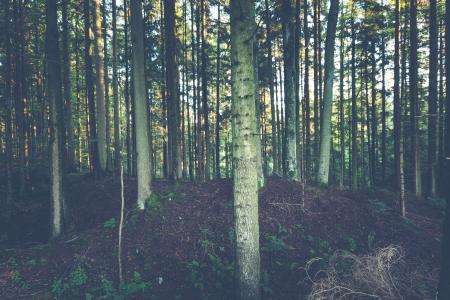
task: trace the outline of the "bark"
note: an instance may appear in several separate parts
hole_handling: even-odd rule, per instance
[[[101,172],[98,149],[97,144],[96,119],[94,93],[94,87],[93,85],[94,79],[92,71],[92,56],[93,54],[92,37],[93,34],[91,25],[90,8],[89,0],[84,0],[84,20],[85,42],[85,72],[86,94],[86,100],[88,104],[89,110],[89,137],[90,159],[91,165],[95,176],[98,176]]]
[[[67,171],[70,172],[74,171],[75,160],[74,139],[73,129],[72,112],[71,85],[70,62],[69,36],[68,21],[68,0],[62,0],[62,24],[63,34],[62,38],[63,56],[63,63],[64,85],[64,96],[66,116],[67,151],[66,166],[65,166]]]
[[[258,150],[254,136],[256,132],[255,105],[255,89],[253,59],[253,48],[255,29],[255,13],[254,2],[250,0],[243,1],[231,0],[231,49],[232,71],[232,93],[233,159],[234,203],[235,220],[237,271],[239,299],[260,299],[260,266],[259,243],[258,202],[258,192],[256,156]]]
[[[60,68],[60,57],[58,39],[57,16],[57,11],[56,0],[46,0],[46,49],[47,77],[48,91],[47,95],[50,106],[50,143],[51,165],[51,186],[52,208],[52,238],[57,236],[62,232],[64,203],[62,189],[62,151],[60,141],[62,133],[60,129],[60,119],[58,115],[59,111],[58,106],[62,106],[63,100],[61,91]]]
[[[418,121],[419,113],[419,106],[418,91],[417,87],[418,83],[418,74],[417,33],[417,0],[410,0],[410,50],[409,79],[410,97],[411,101],[410,105],[411,121],[412,154],[413,154],[414,191],[416,196],[419,197],[422,195],[421,172],[420,146],[419,127]]]
[[[309,42],[310,36],[309,37],[308,18],[308,1],[304,0],[304,28],[305,50],[305,55],[304,62],[305,66],[304,85],[304,103],[305,125],[305,144],[304,148],[305,158],[305,175],[304,173],[305,178],[309,178],[311,170],[311,163],[310,165],[311,157],[311,136],[310,113],[310,109],[309,70],[310,66],[309,51]]]
[[[351,170],[351,186],[352,190],[358,190],[358,159],[357,130],[357,114],[356,91],[356,40],[355,42],[356,37],[354,19],[355,8],[353,3],[352,5],[351,20],[351,76],[352,80],[351,89],[351,96],[352,100],[351,111],[351,133],[352,137],[351,162],[352,167]]]
[[[101,27],[100,0],[93,0],[93,19],[94,43],[94,51],[96,75],[95,77],[96,91],[96,100],[97,124],[98,128],[97,137],[97,143],[101,170],[103,173],[106,169],[107,154],[106,151],[106,127],[105,104],[105,100],[104,63],[103,35]]]
[[[218,1],[217,8],[217,12],[218,16],[217,21],[217,27],[216,64],[216,121],[215,132],[216,136],[215,137],[216,141],[215,150],[215,163],[216,175],[215,173],[216,178],[221,178],[220,165],[221,160],[220,155],[220,32],[221,26],[220,28],[221,16],[220,1]]]
[[[323,111],[321,118],[320,135],[321,133],[320,146],[320,151],[318,171],[317,177],[320,184],[328,185],[329,178],[330,160],[331,136],[331,123],[332,111],[333,89],[334,67],[334,48],[335,44],[336,28],[339,10],[339,0],[331,0],[328,18],[327,33],[325,47],[325,84],[324,88]]]
[[[201,60],[202,92],[202,110],[203,114],[204,144],[205,168],[204,179],[210,180],[210,144],[209,121],[208,94],[207,87],[208,82],[207,77],[207,68],[206,39],[206,9],[205,5],[204,0],[200,0],[201,10]]]
[[[292,0],[283,0],[282,8],[283,12],[282,28],[283,32],[283,50],[284,72],[284,89],[285,111],[285,132],[286,140],[284,145],[286,156],[285,155],[286,175],[290,178],[299,181],[297,163],[296,125],[295,106],[295,65],[294,67],[295,61],[294,57],[295,53],[295,35],[293,19],[293,12],[294,8]]]
[[[121,166],[120,143],[120,135],[119,112],[118,83],[117,57],[117,11],[116,0],[112,0],[112,29],[113,33],[112,40],[112,73],[113,96],[114,118],[114,164],[116,172],[118,172]]]
[[[169,175],[171,179],[176,180],[181,177],[181,165],[179,159],[180,147],[179,143],[180,139],[180,132],[179,128],[180,122],[180,107],[177,83],[178,74],[176,65],[175,52],[176,39],[175,38],[175,2],[170,0],[164,0],[165,26],[165,41],[166,77],[166,97],[168,105],[167,109],[168,115],[168,134],[169,166]]]
[[[448,254],[450,251],[450,185],[447,184],[444,191],[447,202],[446,215],[444,223],[442,249],[442,256],[440,276],[437,299],[442,300],[450,298],[450,257]],[[443,174],[444,178],[449,178],[450,174],[450,85],[446,84],[445,127],[445,132],[446,136],[444,140],[444,150],[445,148],[444,159]],[[450,22],[447,21],[445,28],[445,73],[447,77],[450,75]],[[445,20],[450,20],[450,0],[446,0],[446,5]]]
[[[430,0],[430,27],[429,31],[430,37],[429,73],[428,104],[428,164],[429,168],[428,172],[429,176],[429,195],[432,197],[436,197],[437,191],[437,176],[438,154],[438,121],[437,123],[438,115],[438,88],[437,84],[438,76],[438,35],[437,12],[437,0]]]
[[[6,190],[6,210],[9,210],[13,198],[12,179],[13,148],[12,141],[12,110],[13,106],[12,81],[11,58],[11,43],[10,20],[10,0],[3,2],[5,11],[5,63],[5,90],[7,105],[5,122],[6,127],[5,131],[6,153]]]
[[[104,51],[104,84],[105,92],[104,96],[105,106],[105,132],[106,154],[106,170],[111,171],[113,170],[110,142],[111,142],[110,129],[110,110],[109,91],[110,93],[109,84],[108,57],[107,37],[107,31],[108,27],[107,22],[107,16],[106,1],[102,0],[102,28]]]
[[[135,107],[134,111],[135,115],[136,137],[137,169],[137,185],[138,189],[137,196],[137,204],[140,209],[144,209],[146,200],[151,196],[151,165],[149,140],[147,108],[145,80],[145,69],[144,42],[142,11],[142,5],[141,0],[131,0],[130,5],[130,18],[132,42],[133,50],[132,54],[133,68],[133,86],[135,103]]]

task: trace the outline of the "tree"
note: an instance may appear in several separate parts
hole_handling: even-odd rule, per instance
[[[62,157],[60,121],[59,115],[63,101],[62,97],[61,88],[60,52],[59,51],[57,21],[57,11],[56,0],[46,0],[46,55],[47,67],[48,101],[50,105],[50,142],[51,164],[51,187],[52,209],[52,236],[55,237],[61,233],[63,221],[63,211],[64,205],[62,189]]]
[[[144,59],[144,41],[142,11],[142,5],[141,0],[130,0],[130,13],[131,33],[133,50],[132,54],[133,70],[133,87],[135,103],[135,110],[134,108],[136,127],[137,178],[137,185],[138,189],[137,202],[139,209],[144,209],[146,200],[151,196],[151,165],[147,113],[146,104],[147,106],[145,87],[145,77],[144,70],[145,66]]]
[[[450,253],[450,185],[446,184],[445,187],[445,194],[447,202],[446,209],[446,214],[444,222],[442,249],[442,256],[440,276],[437,299],[440,300],[450,299],[450,256],[446,254]],[[447,84],[445,89],[446,93],[445,118],[445,142],[444,147],[445,151],[444,155],[443,178],[449,178],[450,174],[450,85]],[[446,9],[445,16],[446,23],[445,28],[445,73],[447,77],[450,76],[450,21],[450,0],[446,0],[445,5]]]
[[[436,182],[438,158],[438,109],[437,111],[438,97],[437,83],[438,75],[438,41],[437,0],[430,0],[430,25],[429,32],[430,36],[429,75],[428,113],[428,154],[429,176],[429,192],[430,196],[435,197],[437,192],[437,184]]]
[[[410,97],[411,101],[410,105],[411,121],[411,133],[412,143],[414,182],[414,191],[416,196],[419,197],[422,195],[421,178],[421,168],[420,149],[419,126],[418,121],[419,113],[418,84],[418,65],[417,42],[417,0],[410,0],[410,48],[409,79]]]
[[[329,174],[331,139],[331,122],[332,110],[333,90],[334,68],[334,48],[335,44],[336,28],[339,10],[339,0],[331,0],[328,18],[327,33],[325,47],[325,83],[324,88],[323,111],[321,115],[320,138],[320,151],[318,171],[317,177],[320,184],[328,185]]]
[[[105,95],[104,66],[104,49],[102,33],[101,22],[100,0],[93,0],[94,7],[93,16],[94,46],[96,77],[95,75],[96,91],[96,106],[98,130],[97,135],[97,140],[100,168],[103,173],[106,169],[107,160],[106,145],[106,128]]]
[[[6,181],[7,179],[6,188],[6,209],[9,209],[13,199],[12,176],[13,151],[12,138],[13,129],[12,122],[12,116],[13,96],[11,88],[12,86],[11,53],[11,43],[10,20],[10,0],[3,2],[5,11],[5,19],[6,19],[4,31],[5,31],[5,55],[5,72],[4,76],[5,80],[5,89],[7,101],[6,113],[5,122],[6,127],[5,131],[6,153]]]
[[[119,112],[118,84],[117,56],[117,11],[116,0],[112,0],[112,56],[112,69],[113,101],[113,109],[114,118],[113,116],[114,130],[114,161],[116,172],[120,169],[120,135]]]
[[[166,92],[168,120],[168,151],[169,155],[168,160],[169,168],[169,177],[175,180],[181,177],[181,164],[179,160],[180,148],[179,143],[180,137],[179,126],[180,122],[179,118],[180,108],[177,83],[178,77],[175,55],[175,47],[176,43],[175,34],[175,1],[169,0],[164,0],[165,26],[165,39],[166,79]]]
[[[260,299],[260,266],[259,243],[258,202],[258,190],[256,156],[258,149],[254,136],[256,132],[255,105],[255,89],[253,59],[253,42],[256,27],[254,1],[250,0],[231,0],[231,48],[232,70],[232,87],[233,165],[234,201],[236,243],[237,273],[240,299]]]
[[[294,81],[295,77],[294,58],[295,53],[294,44],[295,35],[294,35],[293,12],[294,8],[292,0],[283,0],[282,5],[283,49],[284,75],[285,117],[285,135],[286,137],[283,146],[285,150],[285,164],[286,168],[285,173],[288,177],[295,180],[299,180],[297,164],[296,121],[295,110],[295,86]]]

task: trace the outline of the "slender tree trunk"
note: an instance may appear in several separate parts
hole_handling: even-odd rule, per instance
[[[63,34],[62,38],[63,56],[63,63],[64,85],[64,98],[66,111],[66,115],[67,149],[67,153],[66,170],[70,172],[74,171],[74,162],[75,158],[74,143],[73,127],[72,116],[71,84],[70,63],[69,35],[68,22],[68,0],[62,0],[62,24]]]
[[[7,215],[13,200],[12,175],[13,154],[12,135],[13,130],[12,121],[13,100],[12,85],[11,54],[11,43],[10,20],[10,0],[2,2],[5,10],[5,26],[4,28],[5,36],[5,93],[7,102],[5,123],[6,127],[5,131],[6,153],[6,201],[5,209],[7,210]]]
[[[417,0],[410,0],[410,56],[409,73],[410,75],[409,80],[410,96],[411,102],[410,106],[411,114],[411,127],[412,147],[413,159],[414,181],[414,188],[415,194],[418,198],[422,195],[421,172],[420,145],[420,139],[419,124],[418,120],[419,114],[418,84],[418,67],[417,44]]]
[[[105,104],[105,93],[104,70],[104,51],[103,38],[101,24],[100,0],[93,0],[93,19],[94,43],[94,51],[96,75],[95,77],[96,89],[96,106],[98,130],[97,135],[97,143],[101,170],[103,173],[106,169],[107,154],[106,151],[106,127]]]
[[[334,55],[336,28],[339,10],[339,0],[331,0],[328,18],[327,33],[325,47],[325,84],[324,89],[323,112],[321,116],[321,124],[320,128],[321,132],[319,164],[317,177],[320,184],[328,185],[329,178],[330,160],[331,136],[331,124],[332,110],[333,90],[334,68]]]
[[[339,185],[340,189],[344,189],[345,159],[345,127],[344,104],[344,62],[345,46],[344,39],[345,27],[345,23],[343,15],[343,5],[341,5],[340,33],[340,49],[339,47],[340,59],[339,76],[340,84],[339,89],[340,93],[339,102],[339,129],[340,151],[340,168]]]
[[[147,108],[146,109],[147,102],[145,96],[145,67],[143,23],[142,14],[142,7],[141,0],[131,0],[130,4],[131,16],[130,20],[133,51],[132,53],[133,63],[133,84],[135,104],[134,114],[135,112],[136,136],[137,170],[137,183],[138,189],[137,202],[139,209],[144,209],[146,200],[151,196],[151,165],[149,140]]]
[[[105,92],[104,96],[105,106],[105,132],[106,154],[106,170],[111,171],[113,170],[113,166],[111,152],[110,141],[111,143],[110,128],[110,112],[109,91],[110,93],[109,87],[108,54],[107,39],[108,41],[107,34],[108,30],[107,15],[106,1],[102,0],[102,28],[104,51],[104,84]]]
[[[114,117],[114,166],[117,173],[120,169],[121,165],[120,144],[120,134],[119,107],[118,84],[117,55],[117,11],[116,0],[112,0],[112,56],[112,75],[113,95]]]
[[[220,27],[221,19],[221,13],[220,0],[219,0],[217,6],[217,12],[218,16],[217,21],[217,34],[216,57],[216,122],[215,135],[216,133],[215,140],[216,138],[215,152],[216,178],[221,178],[220,165],[221,160],[220,155],[220,35],[221,25]]]
[[[357,128],[357,119],[356,86],[356,36],[354,20],[355,8],[353,2],[352,6],[351,19],[351,76],[352,80],[351,89],[352,102],[351,109],[351,121],[352,149],[351,153],[352,163],[351,182],[351,186],[352,190],[358,190],[358,161]]]
[[[294,57],[295,53],[295,35],[293,19],[293,12],[294,8],[293,4],[293,0],[283,0],[283,18],[282,23],[283,29],[283,49],[284,71],[284,83],[285,117],[285,133],[286,139],[285,144],[285,151],[286,155],[285,159],[286,171],[286,175],[290,178],[299,181],[297,163],[296,123],[295,108],[295,61]]]
[[[61,162],[62,156],[62,152],[60,140],[63,133],[60,129],[60,119],[58,115],[59,111],[58,106],[62,106],[63,100],[61,90],[60,71],[60,57],[58,40],[57,17],[57,9],[56,0],[46,0],[46,54],[48,91],[47,95],[50,106],[50,142],[51,164],[51,185],[52,207],[52,237],[56,237],[61,233],[63,224],[63,218],[64,204],[62,186],[62,166]]]
[[[385,40],[385,36],[386,35],[382,34],[381,47],[381,55],[382,87],[382,108],[381,121],[382,125],[381,144],[381,148],[382,180],[383,185],[386,179],[386,165],[387,161],[386,144],[386,84],[385,75],[386,57]],[[385,23],[383,18],[383,20],[383,26]]]
[[[200,0],[201,10],[201,65],[202,87],[202,107],[204,127],[204,132],[205,138],[204,138],[205,170],[205,179],[210,180],[210,145],[209,122],[208,94],[207,87],[208,82],[207,77],[207,68],[206,39],[206,9],[205,5],[204,0]]]
[[[260,264],[259,241],[258,204],[258,192],[256,155],[258,150],[254,136],[256,132],[255,105],[255,90],[253,58],[254,53],[253,48],[254,35],[256,30],[254,1],[248,0],[243,1],[231,0],[231,58],[232,62],[233,132],[233,167],[235,223],[236,241],[237,274],[240,299],[260,299]]]
[[[437,299],[440,300],[450,299],[450,257],[448,254],[450,251],[450,185],[446,184],[444,192],[447,200],[446,215],[444,223],[442,247],[442,256],[440,276]],[[446,84],[445,125],[445,132],[446,136],[444,140],[445,145],[444,146],[445,151],[444,156],[443,176],[448,179],[450,175],[450,85]],[[446,22],[445,31],[445,71],[447,78],[450,76],[450,22],[447,21],[450,20],[450,0],[446,0],[446,6],[445,18]]]
[[[402,216],[406,215],[405,206],[405,199],[404,176],[404,156],[403,131],[402,110],[402,106],[400,94],[400,0],[395,0],[395,34],[394,57],[394,131],[395,153],[396,172],[398,179],[398,190]]]
[[[438,108],[438,88],[437,84],[438,76],[438,34],[437,11],[437,0],[430,0],[430,27],[429,32],[430,36],[429,75],[428,115],[428,144],[429,188],[429,195],[436,198],[437,190],[437,175],[438,153]]]
[[[93,51],[92,40],[93,34],[91,25],[90,8],[89,0],[84,0],[84,12],[85,46],[85,71],[86,93],[86,101],[88,102],[89,110],[89,136],[90,144],[89,142],[90,152],[90,159],[95,176],[98,176],[101,172],[97,142],[96,120],[93,79],[94,80],[92,69],[92,61]]]
[[[305,50],[305,64],[304,87],[304,94],[305,134],[305,144],[304,148],[305,158],[305,178],[309,178],[311,170],[311,136],[310,113],[310,109],[309,70],[310,66],[309,51],[309,44],[310,40],[308,24],[308,1],[304,0],[304,28]]]

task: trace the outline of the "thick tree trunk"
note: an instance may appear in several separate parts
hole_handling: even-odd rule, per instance
[[[321,118],[320,135],[321,133],[320,146],[320,151],[318,171],[317,177],[320,184],[327,185],[329,179],[330,159],[331,137],[331,124],[332,110],[333,90],[334,68],[334,55],[336,28],[339,10],[339,0],[331,0],[328,18],[327,33],[325,47],[325,84],[324,88],[323,111]]]
[[[63,100],[61,90],[61,82],[60,77],[61,73],[60,66],[60,56],[58,40],[57,15],[57,11],[56,0],[46,0],[46,55],[47,69],[48,99],[50,106],[50,142],[51,164],[51,186],[52,208],[52,236],[56,238],[62,231],[64,205],[62,187],[62,151],[60,141],[62,133],[60,129],[60,120],[58,115],[59,111],[58,107],[62,106]]]
[[[237,272],[240,299],[260,299],[260,266],[259,243],[258,202],[258,192],[256,156],[258,150],[254,136],[256,132],[255,105],[255,89],[253,60],[253,48],[255,29],[255,14],[254,1],[248,0],[231,0],[231,52],[232,68],[233,152],[234,209],[235,217]]]
[[[147,106],[145,87],[145,67],[144,46],[143,41],[144,37],[143,30],[142,7],[141,0],[131,0],[130,5],[131,15],[130,20],[133,51],[132,53],[133,69],[133,85],[135,104],[134,114],[135,112],[136,135],[137,171],[137,185],[138,189],[137,202],[139,209],[144,209],[146,200],[151,196],[151,166],[148,125]]]

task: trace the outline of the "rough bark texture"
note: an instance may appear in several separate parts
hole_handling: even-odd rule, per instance
[[[320,151],[318,171],[317,177],[320,184],[328,184],[330,164],[331,132],[332,103],[333,97],[334,62],[334,51],[336,30],[339,8],[339,0],[332,0],[330,6],[328,17],[327,33],[325,47],[325,84],[324,89],[323,110],[321,118],[320,135],[321,133],[320,146]]]
[[[51,166],[51,186],[52,208],[52,236],[55,237],[61,233],[63,221],[63,205],[62,182],[61,151],[60,139],[62,134],[60,127],[57,108],[62,105],[61,81],[60,76],[61,72],[60,67],[60,57],[58,41],[57,16],[57,11],[56,0],[46,0],[46,57],[47,65],[48,101],[50,105],[50,144]]]
[[[120,169],[120,135],[119,112],[118,84],[117,59],[117,11],[116,0],[112,0],[112,28],[113,32],[112,41],[112,73],[113,96],[114,118],[114,164],[116,171]]]
[[[256,131],[255,106],[255,89],[253,61],[253,48],[255,29],[254,19],[255,15],[254,0],[231,0],[231,48],[232,70],[232,89],[233,159],[234,199],[236,241],[237,273],[240,299],[260,299],[260,289],[259,285],[260,275],[259,234],[258,211],[258,192],[256,156],[258,150],[255,137]]]
[[[145,201],[151,196],[151,167],[150,152],[147,114],[146,101],[144,67],[145,69],[144,56],[142,6],[141,0],[131,0],[130,5],[130,15],[131,31],[133,50],[132,54],[133,70],[133,87],[135,103],[135,107],[134,111],[135,115],[136,131],[137,177],[138,191],[137,202],[139,209],[145,209]]]

